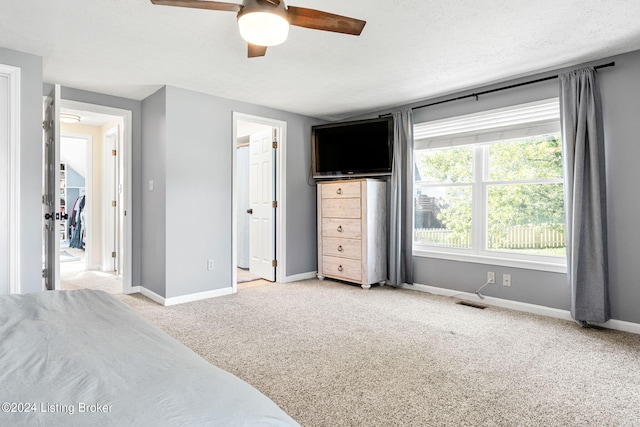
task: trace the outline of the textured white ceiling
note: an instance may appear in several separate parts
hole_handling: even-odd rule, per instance
[[[285,44],[268,49],[266,57],[247,59],[245,45],[238,32],[234,13],[151,5],[150,0],[3,0],[0,16],[0,46],[43,56],[45,82],[135,99],[143,99],[165,84],[325,119],[343,118],[540,71],[573,65],[617,54],[640,49],[640,1],[634,0],[468,0],[446,1],[422,0],[290,0],[291,5],[313,8],[366,20],[367,24],[361,36],[357,37],[293,27]]]

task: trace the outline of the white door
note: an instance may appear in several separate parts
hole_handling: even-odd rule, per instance
[[[249,178],[250,186],[249,205],[250,225],[249,229],[250,239],[249,253],[250,259],[250,273],[270,281],[275,281],[275,220],[275,173],[274,162],[275,150],[273,146],[273,133],[272,128],[250,135],[250,159]]]
[[[44,269],[43,273],[44,283],[47,290],[59,289],[60,232],[63,218],[60,209],[60,132],[59,123],[60,85],[55,85],[51,92],[47,97],[44,104],[44,179],[43,198],[44,260]]]

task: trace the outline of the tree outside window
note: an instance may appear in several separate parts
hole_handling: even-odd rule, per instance
[[[506,252],[532,255],[565,256],[563,187],[562,182],[562,144],[558,134],[550,134],[481,144],[417,150],[415,158],[417,171],[415,185],[416,193],[414,230],[416,243],[444,247]],[[482,247],[474,247],[473,241],[482,242]]]

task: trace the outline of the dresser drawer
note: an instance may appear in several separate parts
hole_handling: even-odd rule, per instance
[[[322,221],[322,237],[333,237],[353,239],[361,239],[362,235],[362,223],[361,219],[330,218],[324,218]]]
[[[325,237],[323,240],[323,255],[356,259],[360,260],[362,253],[362,241],[353,239],[335,238]]]
[[[322,202],[322,206],[321,213],[323,218],[331,217],[336,218],[361,218],[361,198],[348,198],[346,199],[324,199]]]
[[[361,182],[338,182],[336,183],[324,183],[321,188],[322,188],[322,199],[335,198],[359,198],[361,195]]]
[[[353,280],[359,282],[362,280],[362,272],[361,261],[327,256],[323,256],[323,263],[322,274],[324,275],[347,280]]]

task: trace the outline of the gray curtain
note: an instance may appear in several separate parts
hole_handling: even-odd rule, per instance
[[[413,263],[412,256],[413,222],[412,216],[413,210],[413,176],[414,172],[413,151],[413,119],[411,109],[392,113],[394,124],[393,159],[393,166],[389,193],[390,199],[389,263],[388,268],[390,284],[395,286],[405,283],[413,284]]]
[[[607,229],[604,139],[601,100],[596,71],[592,68],[585,68],[560,75],[560,102],[565,174],[565,198],[567,253],[567,272],[571,293],[571,313],[573,318],[584,326],[588,322],[605,322],[610,319],[610,305],[608,292]]]

